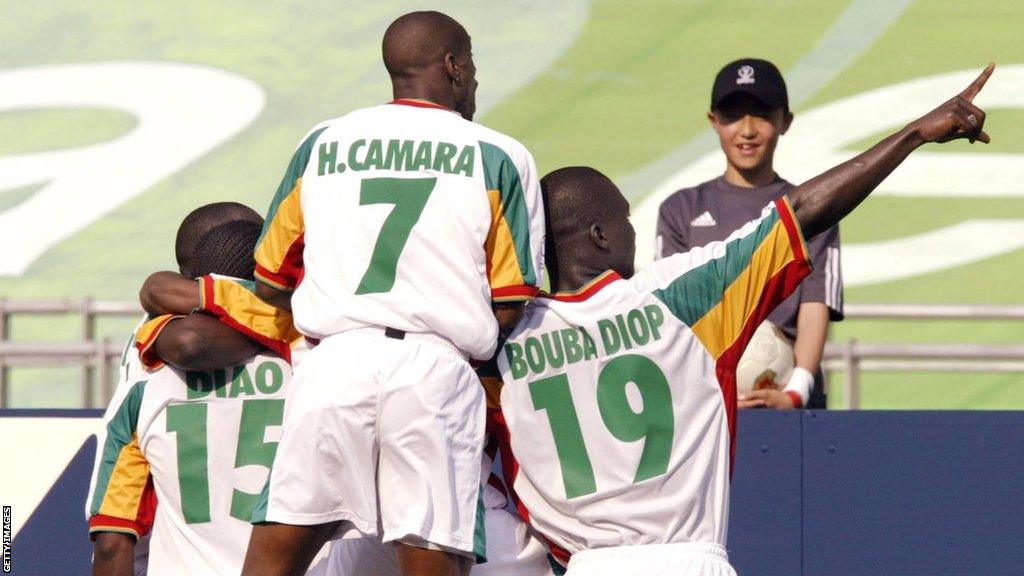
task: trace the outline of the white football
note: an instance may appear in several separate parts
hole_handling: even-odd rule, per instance
[[[756,330],[737,366],[737,389],[740,394],[766,388],[779,388],[788,381],[791,376],[795,363],[792,345],[779,328],[768,321],[764,321]]]

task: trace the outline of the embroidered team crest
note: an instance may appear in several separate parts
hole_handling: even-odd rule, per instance
[[[738,76],[736,82],[737,85],[752,84],[756,83],[754,77],[755,71],[753,67],[749,65],[744,65],[738,69]]]

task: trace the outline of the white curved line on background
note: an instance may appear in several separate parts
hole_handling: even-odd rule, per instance
[[[891,240],[843,245],[842,251],[844,284],[848,287],[866,285],[902,279],[936,272],[1012,252],[1024,248],[1024,219],[972,219],[957,224],[916,235]],[[883,254],[885,262],[879,264]]]
[[[137,126],[123,136],[105,142],[69,149],[0,157],[0,190],[48,181],[44,187],[22,203],[0,213],[0,246],[17,247],[0,252],[0,275],[21,275],[44,251],[75,234],[116,207],[230,139],[257,118],[264,105],[263,91],[256,83],[231,72],[197,65],[151,62],[106,62],[35,67],[0,72],[0,111],[55,108],[105,108],[128,112],[137,118]]]

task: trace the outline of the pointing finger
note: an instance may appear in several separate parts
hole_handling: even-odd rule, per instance
[[[992,74],[995,67],[995,63],[990,63],[981,73],[964,91],[960,93],[960,97],[971,103],[986,83],[989,78]]]

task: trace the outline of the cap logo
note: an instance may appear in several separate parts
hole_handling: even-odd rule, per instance
[[[736,85],[754,84],[755,80],[754,76],[755,72],[754,68],[749,65],[743,65],[738,70],[738,76],[736,80]]]

